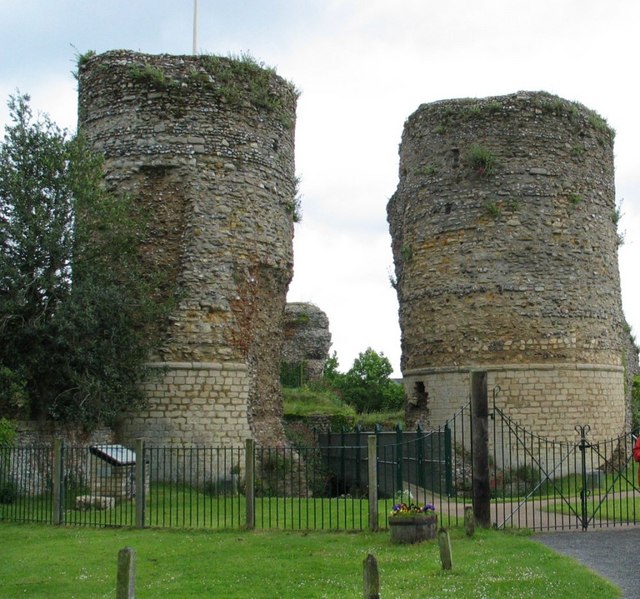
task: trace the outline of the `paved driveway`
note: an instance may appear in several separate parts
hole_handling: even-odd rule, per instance
[[[614,528],[590,530],[586,532],[581,531],[542,533],[535,534],[532,539],[541,543],[562,554],[570,556],[612,582],[623,590],[623,599],[640,599],[640,527],[634,528]]]

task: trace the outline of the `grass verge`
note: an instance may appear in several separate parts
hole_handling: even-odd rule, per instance
[[[3,557],[0,561],[1,597],[38,597],[73,599],[114,597],[117,553],[122,547],[131,546],[137,551],[136,597],[224,597],[228,599],[295,598],[358,598],[362,596],[362,562],[369,552],[378,559],[382,597],[407,599],[430,597],[506,598],[523,597],[606,599],[621,596],[616,588],[587,569],[524,536],[494,531],[480,531],[470,540],[458,528],[451,531],[454,568],[449,572],[442,572],[437,544],[433,541],[411,546],[391,546],[388,533],[336,533],[160,531],[155,530],[66,528],[2,523]]]

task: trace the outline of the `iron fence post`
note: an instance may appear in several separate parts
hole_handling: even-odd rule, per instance
[[[59,438],[55,438],[53,444],[53,473],[52,490],[53,494],[52,501],[52,520],[54,525],[60,525],[64,523],[64,473],[63,462],[64,446],[63,441]]]
[[[452,439],[451,430],[447,421],[444,427],[444,448],[445,470],[445,481],[446,493],[448,497],[454,496],[452,463]]]
[[[341,429],[341,435],[340,468],[340,482],[342,486],[342,494],[347,494],[346,477],[346,459],[345,436],[345,430],[344,425]]]
[[[135,460],[135,520],[137,528],[144,528],[145,524],[146,486],[146,474],[145,470],[144,443],[144,439],[136,439],[135,450],[136,455]]]
[[[418,485],[421,489],[425,489],[424,455],[424,442],[423,427],[419,422],[416,428],[417,451]],[[431,454],[433,458],[433,450]]]
[[[396,491],[403,492],[403,474],[402,470],[403,462],[403,449],[402,445],[403,439],[403,430],[400,424],[396,424]]]
[[[362,487],[361,482],[361,462],[362,458],[361,451],[361,436],[362,428],[359,423],[355,428],[356,441],[355,442],[356,450],[356,454],[355,477],[356,477],[355,484],[360,494]]]
[[[587,530],[588,526],[587,499],[589,492],[587,483],[586,460],[586,449],[591,446],[586,440],[586,436],[590,430],[590,425],[576,425],[575,429],[580,435],[580,441],[578,447],[581,453],[581,471],[582,485],[580,493],[581,503],[581,522],[583,530]]]
[[[255,527],[255,443],[253,439],[249,438],[245,440],[245,466],[246,480],[245,484],[246,506],[246,528],[252,531]]]
[[[378,531],[378,484],[377,453],[377,436],[374,434],[368,436],[368,474],[369,508],[369,529],[373,532]]]

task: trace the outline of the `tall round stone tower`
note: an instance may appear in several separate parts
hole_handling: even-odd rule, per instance
[[[279,382],[283,318],[287,290],[292,274],[292,243],[295,214],[294,129],[297,94],[292,85],[255,62],[206,56],[147,55],[125,51],[114,51],[89,58],[79,69],[79,127],[93,148],[105,156],[106,179],[111,189],[131,194],[150,216],[151,235],[145,242],[144,253],[165,271],[179,303],[163,331],[163,340],[151,360],[161,371],[160,378],[148,385],[149,411],[132,416],[122,425],[123,440],[139,437],[155,443],[181,442],[239,446],[250,435],[263,444],[275,444],[283,439]]]
[[[420,106],[405,124],[400,151],[400,178],[398,188],[388,205],[402,333],[402,364],[409,422],[439,426],[469,399],[469,372],[474,369],[488,370],[489,388],[500,386],[497,402],[511,416],[538,434],[558,438],[575,438],[575,424],[589,424],[595,437],[610,438],[625,429],[625,373],[627,338],[622,310],[617,253],[618,243],[613,160],[613,132],[599,115],[579,104],[544,93],[523,93],[483,99],[448,100]]]

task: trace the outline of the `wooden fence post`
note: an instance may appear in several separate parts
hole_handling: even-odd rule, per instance
[[[473,508],[472,506],[464,506],[464,520],[466,536],[471,537],[475,534],[475,518]]]
[[[59,438],[55,438],[53,442],[53,470],[52,491],[53,495],[52,500],[52,522],[56,525],[64,524],[64,479],[63,456],[63,441]]]
[[[253,439],[246,439],[245,446],[245,486],[246,508],[246,528],[252,531],[255,527],[255,443]]]
[[[145,524],[146,488],[146,478],[144,452],[144,440],[137,438],[135,446],[136,459],[135,466],[135,526],[138,528],[144,528]]]
[[[369,501],[369,529],[373,532],[378,531],[378,485],[377,462],[377,439],[376,435],[368,435],[368,479]]]
[[[363,595],[364,599],[380,599],[380,585],[377,561],[374,555],[368,554],[363,563],[363,573],[364,593]]]
[[[116,599],[134,599],[135,595],[136,554],[134,549],[130,547],[125,547],[119,551],[118,555],[117,574]]]
[[[490,504],[491,496],[489,479],[488,412],[487,371],[471,371],[471,400],[473,452],[473,471],[472,488],[473,504],[475,519],[478,525],[487,528],[491,526]]]
[[[440,552],[440,557],[442,565],[443,570],[451,570],[453,565],[452,560],[451,546],[449,534],[447,530],[442,527],[438,532],[438,541]]]

